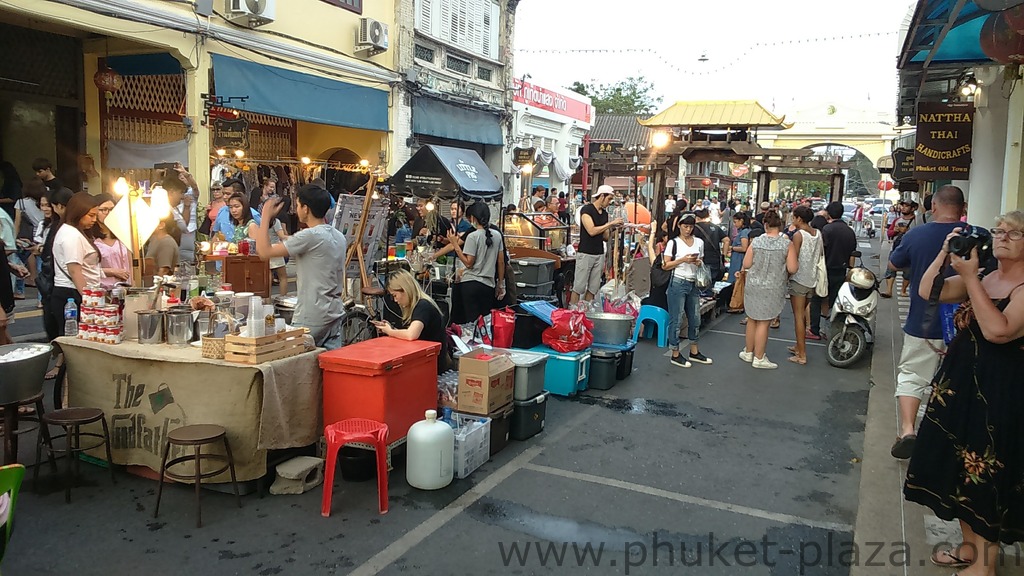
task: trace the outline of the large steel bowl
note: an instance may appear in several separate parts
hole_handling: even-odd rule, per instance
[[[591,313],[586,316],[594,325],[593,333],[594,339],[594,344],[625,345],[632,335],[633,316],[625,314],[609,313]]]
[[[12,404],[32,397],[42,392],[45,375],[49,365],[52,349],[51,344],[26,343],[0,346],[0,371],[4,376],[0,380],[0,405]],[[25,350],[32,353],[26,357],[16,360],[4,360],[3,356],[19,350]]]
[[[287,324],[291,325],[294,312],[297,301],[297,297],[293,296],[275,296],[273,299],[275,314],[284,319]]]

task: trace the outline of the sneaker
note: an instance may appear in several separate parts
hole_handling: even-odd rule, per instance
[[[777,364],[770,361],[766,355],[759,358],[754,358],[752,362],[752,367],[760,369],[775,369],[779,366]]]
[[[752,352],[748,352],[745,348],[739,352],[739,358],[745,362],[750,363],[752,362],[754,357]]]
[[[692,366],[692,365],[685,356],[680,355],[671,358],[671,363],[674,365],[679,366],[684,368],[688,368]]]
[[[692,353],[688,356],[690,361],[708,365],[712,364],[712,359],[705,356],[699,352],[697,353]]]

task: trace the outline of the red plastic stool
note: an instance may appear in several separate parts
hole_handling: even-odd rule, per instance
[[[321,513],[324,518],[330,516],[334,474],[337,466],[337,454],[341,447],[350,442],[361,442],[374,445],[376,451],[379,510],[382,515],[388,512],[387,444],[388,425],[368,419],[356,418],[340,421],[325,427],[325,436],[327,447],[327,458],[323,492]]]

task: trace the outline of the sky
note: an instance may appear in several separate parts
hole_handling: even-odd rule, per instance
[[[895,114],[899,30],[915,0],[521,0],[516,13],[514,75],[520,78],[529,75],[528,82],[552,89],[566,88],[575,81],[613,83],[628,76],[643,75],[662,99],[658,111],[679,100],[757,100],[780,115],[829,103]],[[707,62],[697,61],[706,54]]]

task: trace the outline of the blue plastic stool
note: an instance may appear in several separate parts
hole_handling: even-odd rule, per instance
[[[634,330],[633,340],[638,341],[643,327],[644,337],[649,338],[651,326],[645,326],[644,321],[653,322],[657,331],[658,347],[667,347],[668,343],[667,335],[669,322],[669,315],[668,311],[659,307],[650,305],[642,305]]]

